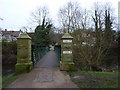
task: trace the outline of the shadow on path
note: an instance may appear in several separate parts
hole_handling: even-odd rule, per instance
[[[57,56],[55,52],[56,51],[50,51],[44,56],[43,57],[43,58],[38,61],[35,66],[35,68],[48,68],[59,67],[59,60],[57,60]]]

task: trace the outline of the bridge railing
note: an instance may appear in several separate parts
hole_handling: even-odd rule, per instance
[[[32,54],[32,59],[33,65],[37,62],[49,51],[49,47],[45,46],[36,45],[32,45],[32,52],[31,50]]]
[[[55,47],[55,51],[57,55],[57,58],[60,62],[61,60],[61,45],[56,45]]]

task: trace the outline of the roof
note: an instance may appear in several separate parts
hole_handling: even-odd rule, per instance
[[[25,32],[21,33],[18,37],[19,40],[19,38],[26,39],[31,39],[31,37]]]
[[[72,39],[73,38],[69,33],[65,33],[62,37],[62,40],[64,38],[68,38]]]
[[[21,32],[22,31],[10,31],[4,30],[6,31],[2,31],[2,35],[9,35],[13,36],[18,37]]]

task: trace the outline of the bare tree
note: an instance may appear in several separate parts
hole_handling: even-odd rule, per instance
[[[81,19],[78,19],[82,21],[79,21],[81,26],[80,28],[83,30],[86,30],[90,28],[91,26],[90,20],[91,18],[89,14],[89,11],[85,9],[81,12]]]
[[[64,32],[74,32],[75,30],[82,29],[84,30],[89,28],[90,26],[90,16],[88,14],[88,10],[84,9],[84,11],[80,6],[78,2],[70,2],[72,1],[69,2],[61,8],[60,7],[59,14],[59,20],[61,23],[64,30]]]
[[[37,8],[34,12],[31,13],[30,21],[31,23],[31,27],[29,27],[30,29],[39,25],[42,25],[44,19],[46,21],[44,22],[48,24],[52,23],[52,21],[49,17],[49,8],[48,10],[47,6],[45,6]],[[35,26],[32,26],[33,25]]]
[[[64,27],[64,32],[73,32],[77,27],[78,29],[80,24],[79,23],[81,17],[80,6],[77,2],[70,2],[72,1],[68,2],[65,6],[64,4],[63,8],[60,8],[59,13],[59,21],[61,22],[63,29]]]
[[[92,31],[93,30],[89,30],[87,29],[88,25],[86,28],[87,21],[86,20],[90,17],[84,16],[83,21],[81,18],[81,22],[82,26],[81,30],[76,30],[73,34],[74,40],[73,38],[74,48],[73,46],[74,54],[73,52],[74,56],[74,60],[78,66],[79,66],[83,65],[85,69],[92,70],[94,69],[92,68],[96,68],[96,71],[99,66],[100,68],[102,58],[106,55],[107,51],[108,50],[112,40],[111,41],[112,36],[111,38],[112,34],[111,36],[112,25],[111,25],[113,21],[112,20],[111,16],[113,16],[110,13],[110,9],[107,8],[106,10],[102,5],[96,4],[92,14],[91,21],[89,21],[94,23],[94,30]],[[107,12],[105,11],[107,10]],[[89,14],[90,16],[90,13]],[[108,39],[105,39],[106,38]]]
[[[27,32],[28,31],[28,27],[24,26],[20,29],[24,32]]]

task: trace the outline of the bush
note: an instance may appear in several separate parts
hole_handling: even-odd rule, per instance
[[[16,42],[2,42],[2,63],[5,64],[15,64],[17,60],[17,46]]]
[[[108,51],[107,55],[103,58],[102,63],[102,65],[107,67],[111,67],[115,65],[118,65],[118,54],[117,49],[119,48],[115,47],[111,47]]]
[[[16,64],[17,56],[18,55],[11,54],[9,57],[9,63],[12,64]]]

